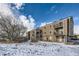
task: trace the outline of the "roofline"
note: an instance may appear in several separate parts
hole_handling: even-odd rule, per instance
[[[66,19],[67,18],[72,17],[73,19],[73,16],[67,16],[69,17],[62,18],[55,22],[59,22],[58,21],[60,22],[62,19],[62,21]],[[54,24],[55,20],[54,22],[47,24],[43,26],[37,28],[42,28],[46,26],[47,25]],[[36,28],[34,29],[30,30],[32,31],[38,29]],[[29,30],[28,32],[30,32]]]

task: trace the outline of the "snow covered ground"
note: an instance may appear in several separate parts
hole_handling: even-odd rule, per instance
[[[39,41],[41,42],[33,43],[27,42],[23,43],[9,44],[1,44],[0,42],[0,56],[38,56],[36,55],[43,56],[79,56],[79,45],[66,45],[62,43],[58,43],[48,42],[43,42]]]

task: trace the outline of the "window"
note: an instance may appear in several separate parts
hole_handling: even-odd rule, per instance
[[[48,42],[48,38],[46,38],[47,40]]]
[[[33,32],[34,34],[34,31]]]
[[[42,37],[42,35],[39,36]]]
[[[46,27],[43,28],[46,29]]]
[[[61,22],[58,24],[61,26],[64,24]]]
[[[50,29],[52,27],[50,24]]]
[[[42,33],[42,30],[40,30],[40,33]]]
[[[50,35],[52,33],[50,30]]]
[[[62,36],[63,35],[63,31],[61,31]]]
[[[31,35],[34,36],[34,34]]]
[[[61,29],[57,32],[60,32],[58,33],[62,35],[63,33],[63,29]]]
[[[44,32],[45,34],[47,33],[45,32]]]
[[[39,34],[39,32],[36,32],[36,34]]]

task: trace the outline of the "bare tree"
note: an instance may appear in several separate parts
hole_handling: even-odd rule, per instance
[[[25,28],[21,22],[20,24],[18,20],[17,22],[17,20],[12,18],[12,17],[9,16],[3,17],[1,14],[0,17],[1,15],[0,20],[0,36],[1,38],[5,38],[10,40],[14,40],[18,38],[23,36],[27,29],[26,30],[26,26]]]

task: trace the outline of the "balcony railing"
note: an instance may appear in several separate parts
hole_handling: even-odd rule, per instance
[[[55,30],[54,35],[59,36],[65,35],[62,33],[64,32],[56,32]]]
[[[63,27],[63,23],[57,23],[59,24],[55,24],[54,27],[55,28],[59,28]]]

